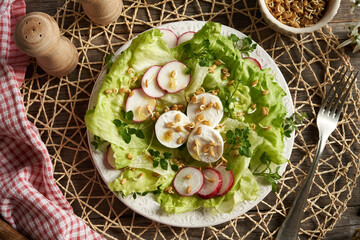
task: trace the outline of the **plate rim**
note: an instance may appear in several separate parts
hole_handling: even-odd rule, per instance
[[[261,192],[264,193],[260,196],[261,190],[256,200],[250,201],[253,202],[252,206],[245,209],[244,212],[237,214],[234,216],[229,215],[227,218],[223,218],[219,221],[215,223],[210,223],[202,222],[202,224],[185,223],[183,224],[173,222],[169,223],[168,219],[163,220],[160,214],[149,215],[142,212],[127,202],[128,199],[134,201],[131,194],[123,199],[120,195],[113,191],[112,192],[122,203],[136,213],[151,220],[167,225],[176,227],[197,228],[213,226],[221,224],[232,220],[244,214],[256,206],[267,196],[268,196],[271,190],[271,186],[267,186],[265,191]],[[292,96],[289,89],[286,81],[282,73],[271,56],[259,45],[257,48],[270,59],[275,68],[276,69],[270,68],[278,74],[274,79],[286,93],[283,100],[288,97],[291,103],[287,110],[287,115],[290,115],[294,113],[294,108]],[[140,33],[136,36],[125,43],[114,53],[114,57],[118,57],[123,51],[129,47],[133,39],[137,38],[141,34],[156,28],[161,28],[170,29],[175,25],[182,24],[190,26],[194,24],[204,25],[207,21],[198,21],[188,20],[186,21],[177,21],[164,24],[151,28]],[[96,90],[100,90],[98,85],[101,85],[106,75],[107,66],[104,66],[98,76],[96,80],[90,95],[87,110],[91,109],[95,97],[97,101],[97,94],[95,94]],[[87,128],[86,131],[91,159],[97,171],[109,189],[108,183],[95,159],[95,151],[92,146],[90,136],[94,135]],[[248,36],[237,30],[228,26],[221,24],[221,31],[227,31],[234,32],[239,36],[244,37]],[[290,145],[288,146],[290,150],[286,158],[290,159],[293,148],[295,135],[293,131],[289,139]],[[287,162],[279,166],[280,167],[279,171],[282,176],[287,166]],[[204,209],[200,208],[200,209],[189,211],[184,213],[188,213],[195,212],[193,213],[204,212]],[[278,83],[281,81],[285,82],[285,89]],[[153,194],[149,194],[146,196],[137,196],[137,199],[147,197]],[[170,216],[175,217],[180,214],[170,214],[164,213]],[[239,203],[238,205],[244,204],[247,200]],[[285,155],[285,146],[282,154]],[[115,172],[120,173],[116,170],[109,170]],[[219,213],[213,217],[215,217],[223,213]],[[106,155],[103,152],[102,155]],[[234,209],[230,213],[234,212]],[[259,180],[257,180],[258,184]]]

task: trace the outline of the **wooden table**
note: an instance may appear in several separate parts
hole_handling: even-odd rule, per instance
[[[349,239],[352,235],[356,228],[360,228],[360,188],[359,186],[353,191],[353,195],[351,199],[348,203],[348,207],[347,211],[343,214],[341,219],[337,223],[334,229],[326,235],[326,239]],[[341,42],[346,39],[347,30],[343,28],[345,24],[354,21],[359,18],[360,14],[360,9],[353,15],[349,15],[350,1],[346,0],[343,0],[342,4],[336,17],[331,21],[330,25],[333,29],[333,31],[339,38]],[[40,11],[53,15],[56,13],[57,8],[62,6],[65,2],[63,0],[59,0],[55,1],[51,0],[26,0],[27,8],[27,12]],[[346,53],[351,57],[351,61],[355,69],[360,69],[360,55],[351,53],[351,47],[346,48]],[[79,212],[79,214],[82,210],[75,206],[74,209],[75,213]],[[360,183],[360,177],[358,180],[358,186]],[[143,235],[144,239],[147,237]]]

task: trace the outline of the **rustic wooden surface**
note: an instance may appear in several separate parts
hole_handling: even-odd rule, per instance
[[[326,239],[350,239],[356,228],[360,228],[360,187],[358,187],[353,191],[353,195],[351,199],[348,203],[348,209],[342,216],[342,218],[338,221],[333,230],[326,235]],[[333,29],[334,34],[338,36],[340,40],[340,42],[346,39],[347,30],[343,28],[345,25],[360,18],[360,9],[352,15],[349,14],[350,2],[349,0],[343,0],[338,13],[335,18],[331,21],[330,25]],[[40,11],[53,15],[56,13],[57,8],[62,6],[65,2],[62,0],[26,0],[27,8],[27,12]],[[346,53],[351,57],[351,61],[355,69],[360,69],[360,57],[359,53],[355,54],[351,53],[351,47],[346,48]],[[190,232],[188,232],[188,237],[195,239],[198,234],[196,231]],[[73,205],[75,213],[81,213],[81,208]],[[253,239],[258,239],[259,237],[254,233]],[[360,179],[358,179],[358,184],[360,184]],[[97,222],[95,218],[93,222]],[[145,239],[146,235],[142,235]],[[147,221],[145,218],[143,221]]]

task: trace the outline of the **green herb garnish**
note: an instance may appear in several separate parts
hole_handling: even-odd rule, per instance
[[[268,157],[265,152],[261,155],[260,159],[261,163],[253,172],[253,175],[256,176],[261,176],[265,178],[272,186],[272,191],[275,192],[277,191],[277,179],[278,181],[281,177],[279,173],[278,173],[280,166],[277,166],[274,173],[271,169],[270,166],[271,161]],[[259,172],[256,171],[263,165],[266,165],[266,167],[263,171]]]
[[[100,136],[94,135],[94,140],[90,143],[94,146],[95,150],[100,149],[98,150],[105,151],[101,148],[101,144],[102,145],[108,141],[106,141],[104,140],[99,137]]]
[[[233,41],[234,45],[234,47],[238,49],[241,53],[248,57],[249,57],[249,53],[253,52],[256,49],[257,45],[257,44],[253,42],[251,36],[248,36],[244,38],[240,39],[234,34],[232,34],[228,37]]]
[[[191,56],[186,59],[190,59],[190,58],[199,60],[199,65],[203,67],[209,67],[213,62],[216,58],[215,54],[214,54],[213,50],[210,49],[210,41],[207,39],[205,39],[201,44],[202,48],[198,51],[194,51],[190,43],[188,43],[182,46],[184,52]]]
[[[162,157],[159,151],[156,151],[152,149],[150,149],[148,150],[149,154],[153,157],[153,167],[156,168],[160,165],[161,168],[165,170],[169,169],[168,168],[168,164],[169,164],[168,160],[169,160],[172,154],[168,152],[164,152]],[[171,168],[173,169],[172,165]]]
[[[125,143],[129,144],[131,140],[131,135],[135,135],[137,137],[144,140],[145,136],[142,130],[129,127],[127,123],[123,122],[119,119],[114,119],[113,121],[114,125],[118,128],[120,128],[120,134],[125,142]],[[126,112],[123,110],[121,110],[123,117],[127,120],[132,121],[134,115],[132,111]]]
[[[235,131],[229,130],[226,133],[226,142],[228,145],[225,151],[227,155],[228,154],[234,151],[237,151],[239,155],[247,157],[251,157],[251,153],[252,154],[250,149],[251,145],[250,141],[248,139],[250,131],[248,127],[242,128],[244,129],[235,128]],[[231,166],[230,164],[227,168],[228,168],[232,167]]]
[[[295,113],[289,117],[284,119],[284,121],[282,125],[282,127],[284,130],[284,135],[289,138],[294,130],[298,130],[297,124],[302,124],[305,119],[307,118],[307,114],[305,113]]]

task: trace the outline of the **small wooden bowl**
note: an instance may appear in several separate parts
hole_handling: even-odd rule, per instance
[[[258,0],[258,2],[262,15],[269,27],[278,32],[285,34],[300,34],[313,32],[323,27],[330,21],[331,21],[336,14],[340,5],[341,0],[328,0],[328,1],[324,14],[318,22],[312,26],[309,27],[297,28],[286,25],[277,20],[271,13],[268,9],[266,5],[265,0]]]

